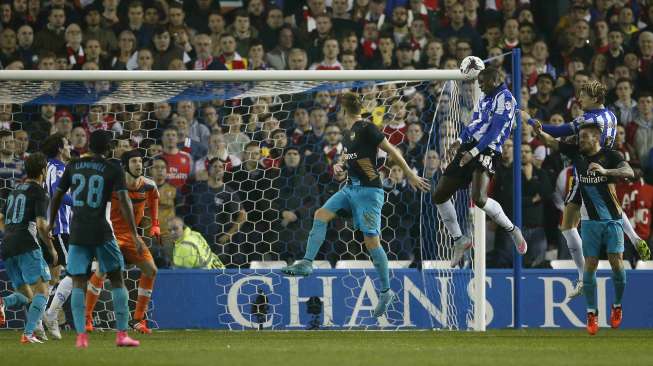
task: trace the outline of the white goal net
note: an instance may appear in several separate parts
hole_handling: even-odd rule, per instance
[[[314,212],[344,184],[344,176],[334,174],[332,166],[342,152],[341,140],[345,125],[339,99],[346,90],[358,93],[363,103],[365,116],[381,129],[391,143],[398,145],[410,166],[435,185],[451,157],[446,150],[469,120],[479,93],[475,81],[463,81],[457,71],[403,72],[370,77],[334,80],[238,81],[247,78],[247,73],[232,72],[228,81],[181,80],[145,81],[148,73],[130,72],[119,77],[135,76],[134,80],[102,81],[96,76],[86,78],[79,71],[73,80],[0,81],[0,128],[13,131],[13,147],[4,146],[0,176],[4,196],[20,178],[20,160],[24,153],[38,150],[41,139],[54,132],[65,133],[77,154],[85,153],[88,131],[103,129],[113,130],[116,144],[111,154],[117,159],[126,150],[139,149],[145,158],[146,174],[159,185],[163,247],[153,244],[151,249],[158,266],[163,270],[147,315],[152,327],[196,327],[238,329],[393,329],[412,328],[485,329],[480,323],[483,297],[476,285],[485,279],[478,262],[484,252],[466,256],[463,268],[450,269],[451,243],[429,194],[416,193],[406,182],[400,169],[380,152],[378,157],[386,199],[383,209],[381,240],[391,265],[391,287],[398,296],[385,317],[375,318],[371,314],[378,299],[379,279],[362,242],[362,234],[353,230],[350,213],[342,212],[329,224],[326,239],[314,263],[318,269],[308,279],[283,276],[277,269],[303,257]],[[206,265],[205,257],[182,247],[189,242],[171,236],[169,226],[173,216],[181,217],[187,227],[200,234],[225,268],[188,272],[181,268]],[[467,190],[460,190],[454,199],[462,229],[477,240],[483,238],[484,218],[475,217]],[[175,322],[165,310],[169,301],[188,296],[201,300],[192,311],[209,315],[206,324]],[[113,318],[109,291],[102,292],[93,320],[97,328],[112,328]],[[138,270],[131,268],[127,280],[133,310],[137,293]],[[173,277],[210,276],[212,280],[169,286]],[[8,328],[22,327],[23,311],[8,311]],[[11,289],[4,272],[0,268],[0,296],[6,296]],[[170,131],[175,130],[180,154],[170,154]],[[147,217],[140,224],[146,234],[150,223]],[[9,169],[9,157],[18,167]],[[162,158],[166,163],[162,169],[157,163]],[[315,76],[333,74],[319,71]]]

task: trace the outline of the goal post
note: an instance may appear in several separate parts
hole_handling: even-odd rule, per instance
[[[267,150],[264,154],[273,154],[277,141],[272,139],[273,127],[294,126],[292,113],[300,108],[325,110],[330,125],[339,122],[338,97],[346,90],[355,90],[367,103],[366,115],[382,128],[402,118],[422,125],[425,145],[416,167],[424,175],[427,170],[426,154],[435,151],[443,164],[426,177],[435,180],[452,157],[447,155],[448,148],[469,120],[479,95],[478,85],[457,70],[263,71],[24,71],[2,70],[0,74],[0,104],[8,105],[12,126],[31,123],[25,116],[43,104],[67,105],[71,109],[102,105],[102,117],[114,121],[116,136],[124,136],[147,156],[160,137],[155,135],[157,117],[152,105],[190,100],[201,106],[214,103],[220,114],[219,127],[230,131],[231,116],[238,114],[238,130]],[[415,195],[395,180],[390,164],[384,160],[383,175],[387,201],[384,207],[381,241],[391,261],[417,263],[424,285],[420,290],[407,289],[404,282],[394,278],[391,284],[410,302],[413,297],[424,306],[432,328],[485,330],[485,214],[472,206],[469,192],[463,189],[455,196],[462,229],[474,238],[473,254],[466,257],[464,268],[454,270],[442,265],[450,260],[452,243],[439,219],[428,194]],[[274,268],[250,268],[252,262],[291,261],[294,257],[283,254],[291,251],[289,241],[301,243],[310,227],[313,212],[339,184],[321,178],[333,179],[328,162],[320,162],[320,172],[307,172],[302,184],[315,186],[313,200],[297,220],[302,222],[294,230],[284,217],[280,196],[285,193],[277,184],[285,179],[283,174],[274,173],[264,178],[269,186],[248,186],[251,176],[239,181],[231,175],[235,195],[243,193],[238,202],[246,213],[246,219],[233,242],[218,246],[219,235],[206,228],[206,239],[228,268],[216,274],[216,285],[225,287],[222,296],[217,297],[217,308],[240,309],[238,320],[225,314],[219,320],[229,329],[245,329],[254,325],[275,329],[288,329],[289,320],[283,318],[281,309],[298,300],[263,292],[282,282],[282,275]],[[378,282],[374,268],[347,267],[348,275],[343,277],[343,308],[351,311],[342,323],[343,328],[403,329],[407,323],[404,317],[404,304],[392,305],[386,318],[377,322],[359,301],[377,301],[372,297],[360,300],[359,294]],[[318,259],[328,261],[332,267],[339,261],[370,261],[349,218],[333,221]],[[269,278],[258,283],[245,283],[233,299],[229,287],[253,273]],[[246,312],[258,307],[258,301],[264,301],[272,313],[268,318]],[[268,155],[270,168],[277,169],[283,156]],[[199,218],[195,217],[188,225],[203,233]],[[228,142],[238,144],[241,152],[245,145],[238,139]],[[412,216],[416,207],[419,211],[419,220]],[[238,149],[229,150],[229,156],[235,156]],[[140,140],[129,139],[136,134],[142,135]],[[292,202],[291,193],[283,203]],[[334,319],[323,319],[323,326]],[[213,214],[207,211],[194,216]],[[195,194],[191,186],[187,194]],[[421,267],[428,262],[431,268]],[[244,163],[247,157],[239,156]]]

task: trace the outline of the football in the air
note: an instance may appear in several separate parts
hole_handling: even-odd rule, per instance
[[[469,56],[464,58],[461,64],[460,69],[461,72],[467,80],[472,80],[478,77],[479,73],[485,68],[484,62],[479,58],[475,56]]]

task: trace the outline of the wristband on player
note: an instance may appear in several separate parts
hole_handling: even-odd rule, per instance
[[[537,122],[537,120],[533,118],[529,118],[527,122],[528,122],[529,125],[534,126]]]

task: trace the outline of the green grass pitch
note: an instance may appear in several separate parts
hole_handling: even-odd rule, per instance
[[[100,365],[203,365],[250,365],[301,365],[306,366],[329,365],[339,366],[354,365],[484,365],[541,365],[545,366],[562,365],[653,365],[653,357],[649,351],[653,330],[614,330],[602,328],[597,336],[589,337],[583,329],[573,330],[493,330],[485,333],[434,331],[363,332],[357,331],[291,331],[285,332],[263,331],[160,331],[148,336],[135,336],[142,341],[140,349],[119,349],[114,346],[114,332],[91,333],[89,349],[77,350],[74,346],[74,334],[66,332],[62,341],[50,341],[43,345],[21,345],[18,341],[20,333],[13,331],[0,331],[0,365],[45,365],[49,366]]]

